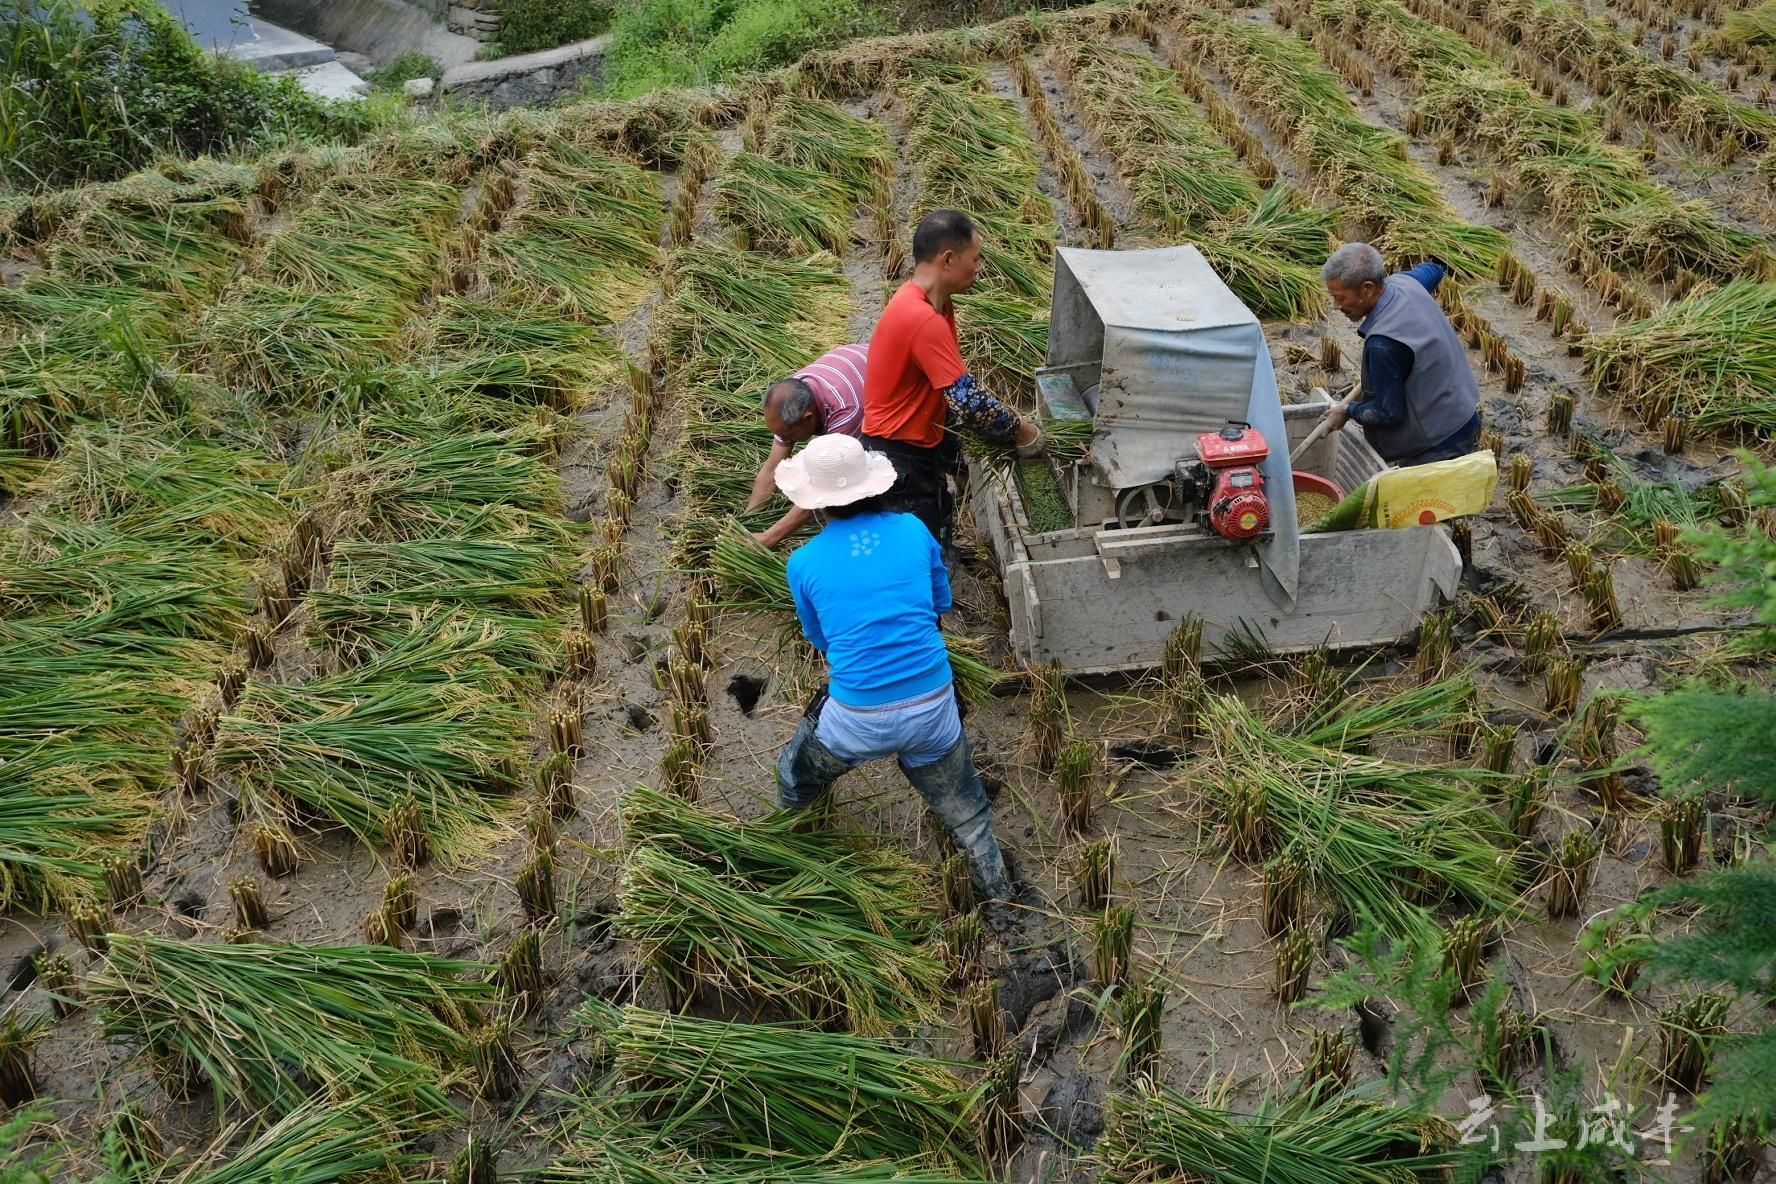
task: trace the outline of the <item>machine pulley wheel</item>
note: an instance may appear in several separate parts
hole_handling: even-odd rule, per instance
[[[1115,501],[1117,521],[1120,528],[1130,529],[1161,524],[1173,509],[1177,498],[1176,487],[1170,482],[1156,482],[1119,491]]]

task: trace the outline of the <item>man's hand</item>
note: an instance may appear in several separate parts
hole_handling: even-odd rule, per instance
[[[1349,398],[1333,403],[1326,413],[1324,419],[1328,426],[1328,432],[1339,431],[1349,419]]]
[[[1032,419],[1020,419],[1019,426],[1014,438],[1016,456],[1023,459],[1035,458],[1043,452],[1045,441],[1044,435],[1038,423]]]

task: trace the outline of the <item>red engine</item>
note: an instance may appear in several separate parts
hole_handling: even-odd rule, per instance
[[[1260,433],[1248,425],[1230,424],[1219,431],[1198,436],[1196,442],[1200,458],[1209,475],[1209,491],[1205,503],[1210,524],[1217,533],[1229,539],[1249,539],[1263,532],[1269,524],[1270,510],[1263,477],[1257,466],[1268,457],[1268,446]]]

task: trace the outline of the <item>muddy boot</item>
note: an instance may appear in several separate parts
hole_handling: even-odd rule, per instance
[[[834,781],[852,767],[852,763],[834,754],[813,735],[819,719],[817,715],[804,715],[797,730],[780,755],[776,766],[777,806],[784,809],[801,809],[814,805],[825,797]]]
[[[965,734],[945,756],[934,763],[916,768],[901,767],[903,773],[947,828],[957,850],[967,853],[975,891],[981,900],[1005,899],[1014,892],[993,828],[991,810],[981,781],[974,766],[969,742]]]

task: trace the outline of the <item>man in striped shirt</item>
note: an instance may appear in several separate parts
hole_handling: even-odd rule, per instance
[[[794,375],[773,384],[766,392],[763,404],[764,421],[774,434],[773,446],[757,476],[746,511],[751,512],[765,505],[777,493],[774,478],[778,465],[790,456],[795,446],[819,434],[841,434],[857,437],[861,432],[867,345],[850,343],[830,351]],[[799,529],[813,514],[794,505],[775,524],[754,536],[763,546],[774,547]]]

